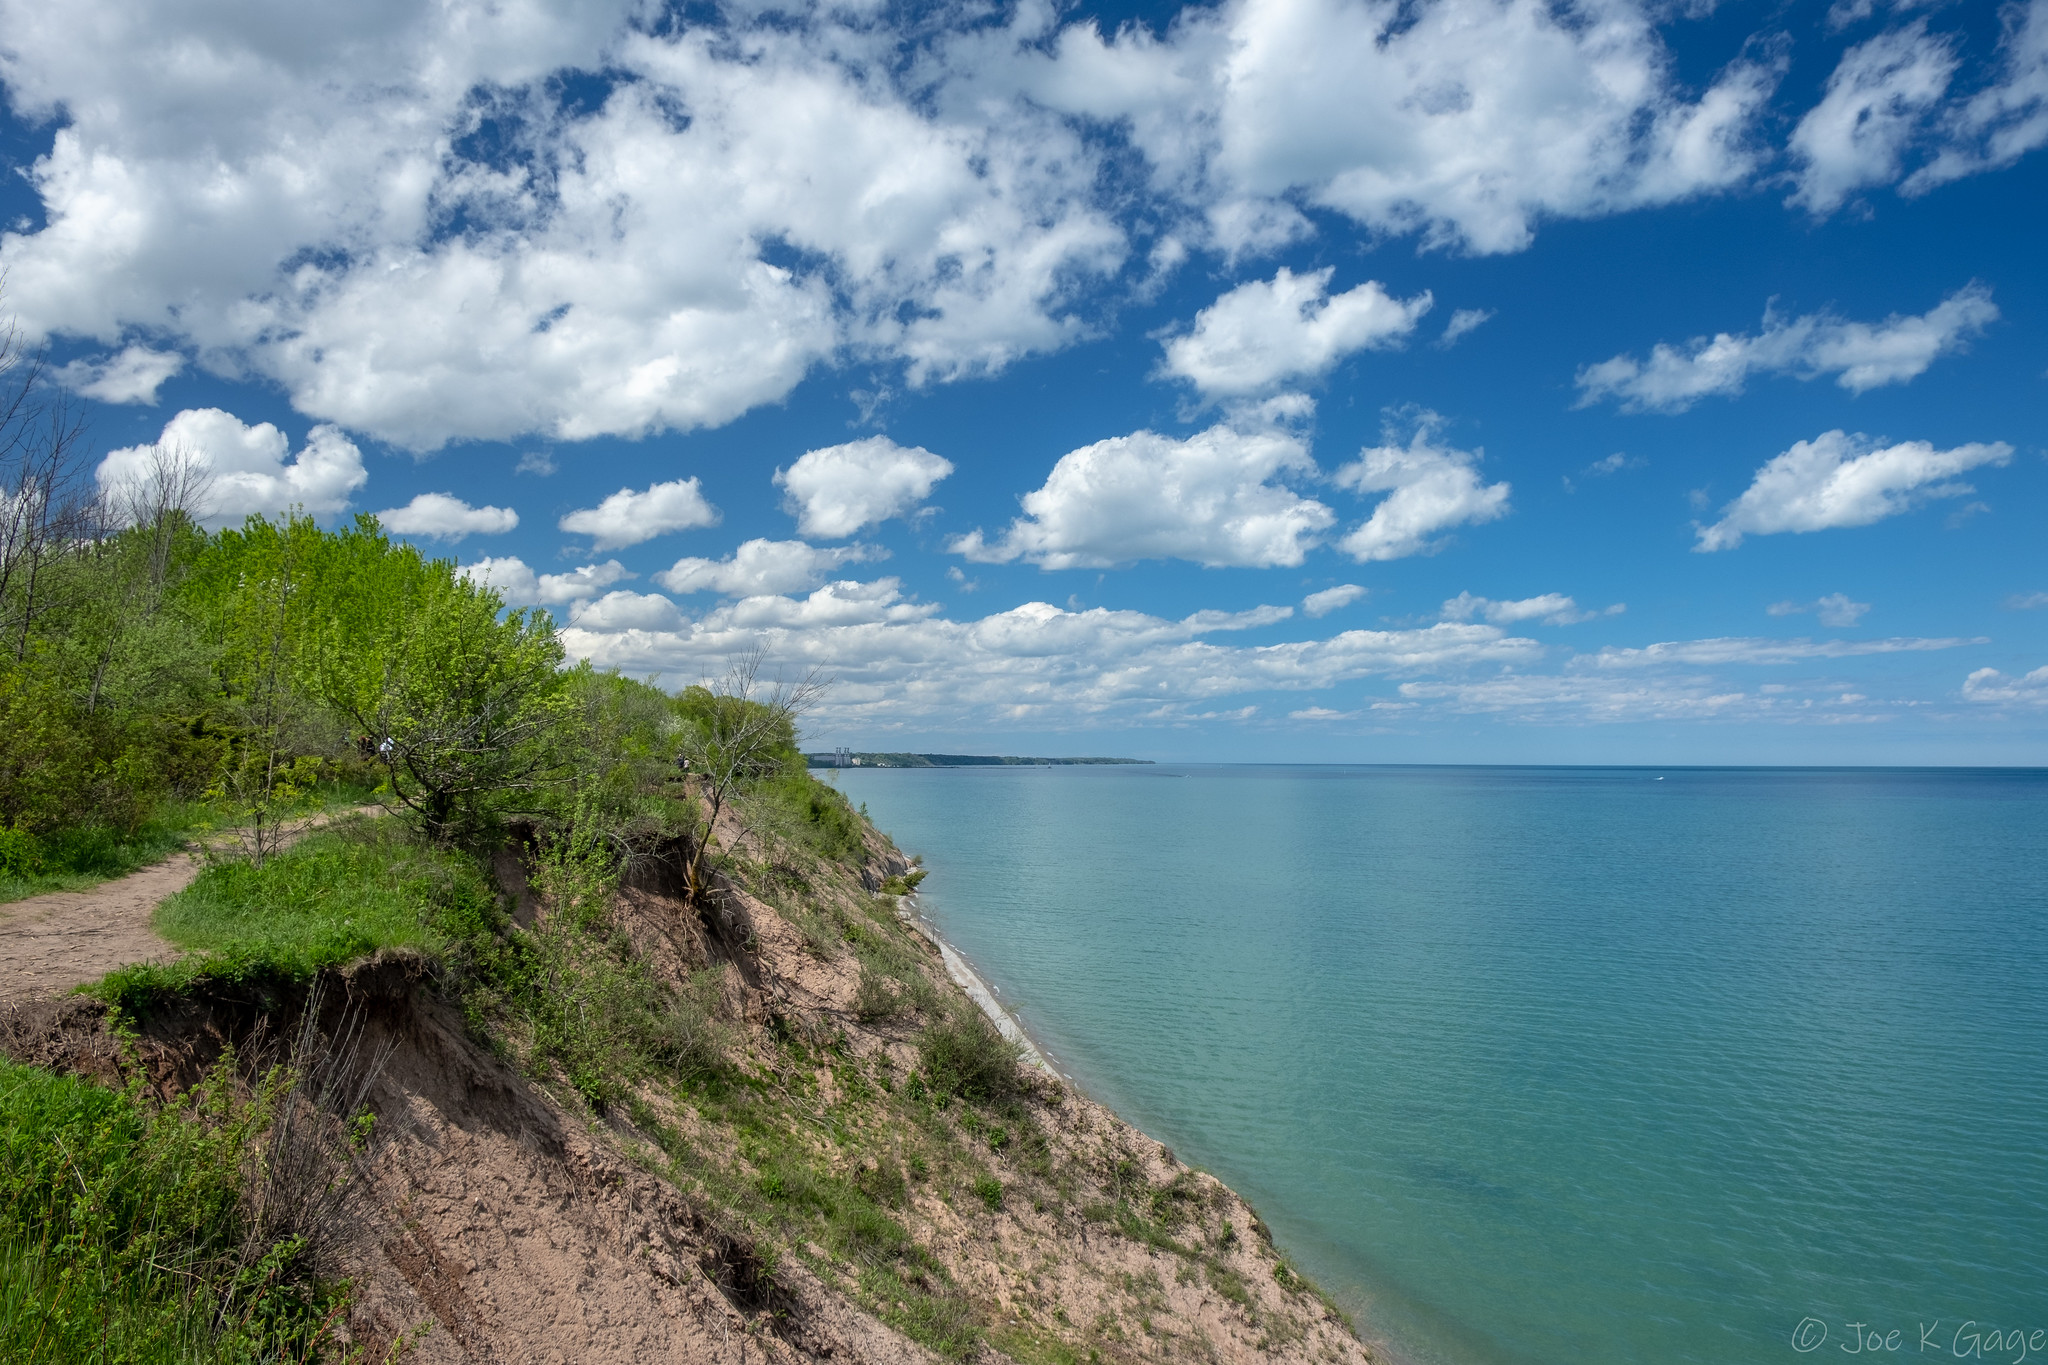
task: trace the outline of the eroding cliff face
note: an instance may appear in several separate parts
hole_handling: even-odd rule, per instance
[[[736,819],[718,833],[732,856],[716,903],[690,906],[658,853],[631,868],[610,912],[638,964],[663,988],[701,1002],[717,1060],[639,1076],[598,1108],[561,1075],[527,1073],[462,1009],[436,964],[402,959],[361,964],[321,983],[317,1033],[350,1040],[348,1064],[364,1069],[375,1134],[337,1173],[360,1185],[333,1234],[334,1256],[357,1285],[348,1336],[374,1361],[399,1353],[421,1362],[929,1361],[1365,1361],[1367,1353],[1342,1320],[1284,1264],[1252,1210],[1227,1189],[1048,1075],[973,1081],[931,1039],[972,1007],[882,889],[910,867],[872,830],[858,862],[831,863],[770,846]],[[232,1043],[250,1067],[294,1037],[305,994],[214,991],[165,1006],[119,1041],[102,1006],[79,998],[0,1011],[0,1049],[19,1060],[113,1078],[138,1065],[164,1093],[192,1082]],[[545,923],[515,851],[495,863],[516,918]]]

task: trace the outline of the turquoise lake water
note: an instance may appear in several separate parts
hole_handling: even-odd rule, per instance
[[[1081,1087],[1251,1199],[1288,1252],[1402,1360],[1421,1365],[1585,1365],[1888,1358],[2048,1359],[2048,771],[1164,767],[843,771],[838,784],[931,871],[921,906]]]

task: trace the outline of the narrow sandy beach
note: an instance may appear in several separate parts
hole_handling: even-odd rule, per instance
[[[1052,1075],[1061,1075],[978,974],[917,910],[913,895],[904,898],[906,904],[899,913],[905,922],[929,941],[938,949],[947,972],[992,1021],[1005,1038],[1018,1046],[1027,1062]]]

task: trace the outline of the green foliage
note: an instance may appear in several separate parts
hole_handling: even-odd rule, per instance
[[[138,1081],[122,1093],[0,1061],[0,1359],[145,1365],[161,1362],[249,1362],[314,1358],[341,1315],[344,1290],[311,1276],[300,1236],[259,1236],[244,1215],[243,1173],[256,1161],[282,1086],[276,1073],[251,1101],[234,1099],[231,1053],[204,1083],[165,1108],[146,1105]]]
[[[746,793],[751,816],[757,825],[815,857],[842,863],[857,860],[863,851],[863,823],[842,794],[829,785],[810,777],[807,770],[799,765],[786,765],[749,786]]]
[[[964,1005],[926,1026],[918,1038],[919,1066],[926,1085],[935,1092],[985,1104],[1001,1104],[1019,1099],[1029,1092],[1029,1084],[1020,1067],[1018,1047],[1005,1038],[979,1010]]]
[[[418,845],[396,821],[359,820],[343,828],[315,833],[258,867],[246,861],[219,862],[205,869],[189,888],[167,899],[157,910],[153,924],[169,941],[192,952],[219,958],[264,964],[280,976],[304,981],[320,970],[389,948],[434,953],[443,941],[440,923],[454,905],[489,900],[489,892],[475,866],[460,856]]]
[[[206,536],[180,515],[123,531],[69,536],[41,547],[33,573],[9,575],[0,587],[0,616],[10,621],[9,637],[0,652],[0,823],[41,833],[92,819],[132,832],[164,798],[196,795],[196,789],[178,783],[189,775],[176,759],[177,729],[167,717],[203,710],[208,689],[204,647],[181,591]]]
[[[45,862],[42,844],[31,831],[14,827],[0,827],[0,878],[11,880],[24,880],[41,875]]]
[[[928,873],[922,868],[912,868],[908,873],[891,876],[884,881],[880,889],[881,894],[893,896],[904,896],[912,894]]]
[[[206,796],[236,808],[264,852],[263,830],[312,783],[378,760],[390,792],[444,842],[479,834],[505,814],[537,811],[576,749],[559,741],[578,726],[551,621],[543,613],[505,612],[500,598],[409,546],[392,543],[370,517],[330,533],[308,518],[261,519],[209,536],[180,513],[168,510],[123,532],[65,541],[39,569],[33,613],[12,598],[20,589],[0,582],[0,618],[19,619],[19,630],[0,652],[0,826],[38,834],[95,821],[132,834],[165,801]]]
[[[20,827],[0,829],[0,903],[52,890],[77,890],[162,860],[186,845],[192,832],[206,826],[213,812],[195,803],[171,802],[159,807],[156,814],[132,830],[96,823],[56,829],[38,836]]]
[[[472,905],[459,915],[443,914],[437,922],[448,937],[449,978],[460,993],[472,1027],[499,1040],[534,1076],[560,1076],[594,1108],[602,1109],[628,1097],[636,1084],[656,1073],[687,1081],[716,1073],[725,1065],[726,1031],[717,1017],[722,978],[716,968],[701,971],[674,990],[657,981],[611,913],[617,871],[615,856],[587,823],[549,840],[534,879],[547,910],[531,930],[514,925],[495,905]]]
[[[1004,1191],[1001,1181],[992,1175],[985,1173],[976,1177],[972,1186],[973,1192],[990,1212],[1000,1211],[1004,1201]]]
[[[586,826],[615,843],[660,833],[688,823],[692,814],[684,809],[680,792],[669,787],[681,726],[671,696],[650,685],[612,672],[598,672],[585,663],[566,674],[567,715],[561,739],[574,747],[575,783],[539,791],[552,821]]]

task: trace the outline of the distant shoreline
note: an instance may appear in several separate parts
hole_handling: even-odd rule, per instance
[[[841,751],[830,753],[806,753],[804,757],[809,768],[827,769],[851,767],[874,768],[935,768],[958,767],[1118,765],[1151,764],[1152,760],[1110,757],[1042,757],[891,752],[864,752]]]

